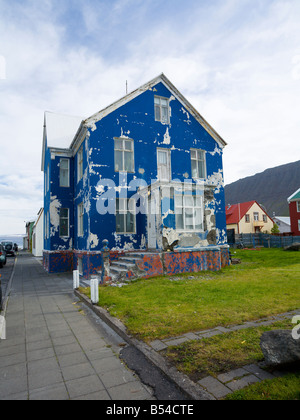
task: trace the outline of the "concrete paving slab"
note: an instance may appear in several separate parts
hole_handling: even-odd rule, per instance
[[[123,386],[120,390],[129,399],[135,400],[137,395],[147,399],[153,399],[153,393],[130,371],[126,369],[118,357],[119,349],[118,344],[125,341],[116,338],[116,332],[108,333],[109,326],[103,327],[84,313],[78,298],[74,297],[72,275],[53,276],[46,273],[41,265],[29,253],[18,256],[10,292],[6,313],[7,329],[6,340],[0,340],[0,399],[15,400],[67,400],[78,399],[103,400],[120,399],[116,387]],[[112,396],[109,389],[113,389]]]

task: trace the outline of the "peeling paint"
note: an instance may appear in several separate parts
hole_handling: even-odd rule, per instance
[[[169,127],[167,127],[166,132],[164,135],[164,140],[162,144],[169,145],[171,142],[171,138],[169,134]]]

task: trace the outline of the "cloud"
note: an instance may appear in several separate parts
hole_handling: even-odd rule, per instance
[[[5,64],[5,80],[1,75],[1,59],[0,64],[0,131],[1,135],[0,174],[0,212],[13,208],[15,216],[13,224],[0,220],[0,234],[20,233],[26,211],[35,216],[42,202],[43,175],[40,170],[44,110],[88,117],[124,95],[126,79],[130,91],[163,72],[229,144],[224,151],[224,170],[226,183],[299,158],[299,120],[300,98],[298,94],[300,81],[300,36],[298,28],[300,13],[299,0],[257,0],[197,1],[119,0],[108,2],[102,0],[66,1],[49,0],[41,2],[32,0],[8,2],[0,0],[0,19],[1,36],[0,57]]]

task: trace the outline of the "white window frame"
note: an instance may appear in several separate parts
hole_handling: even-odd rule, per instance
[[[300,201],[298,201],[297,200],[296,205],[297,212],[300,212]]]
[[[135,207],[135,201],[127,198],[116,198],[116,233],[119,234],[136,234],[136,217],[135,210],[134,205]],[[131,214],[133,218],[133,230],[131,231],[127,230],[127,213],[131,213]],[[123,217],[123,221],[124,231],[119,231],[117,228],[117,217]],[[120,207],[120,203],[122,203],[121,208]]]
[[[70,160],[66,158],[61,158],[60,161],[60,187],[65,188],[69,188],[70,186]],[[64,179],[64,177],[62,175],[62,174],[64,170],[67,174],[66,177],[67,181],[67,185],[62,185],[62,179]],[[66,169],[62,168],[62,162],[67,162],[67,167]]]
[[[83,222],[84,211],[84,207],[83,203],[80,203],[77,208],[78,214],[78,237],[83,237],[84,233]]]
[[[259,213],[258,212],[254,212],[253,215],[253,220],[255,221],[259,221]]]
[[[170,123],[170,119],[169,102],[170,102],[169,98],[154,95],[154,111],[155,121],[161,122],[163,124],[168,124]],[[163,115],[164,114],[161,110],[166,109],[166,116],[167,116],[166,120],[164,120]],[[167,105],[163,104],[163,101],[166,101]],[[157,119],[157,114],[159,111],[159,116]]]
[[[83,177],[83,147],[82,145],[78,151],[77,156],[77,182],[79,182]]]
[[[193,189],[184,192],[182,191],[176,191],[176,188],[174,192],[175,209],[176,231],[185,232],[190,232],[194,231],[199,232],[204,232],[204,200],[203,195],[197,195],[195,190]],[[182,215],[183,228],[177,228],[177,215]],[[192,227],[187,227],[186,216],[192,214]],[[196,211],[200,212],[201,226],[197,228],[196,217]]]
[[[69,238],[70,236],[70,212],[69,208],[62,208],[60,209],[59,222],[60,220],[59,229],[59,237],[62,238]],[[67,220],[68,234],[66,235],[61,235],[61,224],[62,220]],[[67,217],[62,217],[61,213],[62,211],[63,210],[67,210]]]
[[[135,171],[134,147],[134,143],[133,139],[119,137],[121,138],[114,138],[114,168],[115,172],[119,172],[134,173]],[[125,153],[129,153],[132,154],[132,166],[129,170],[125,168]],[[116,158],[116,152],[121,153],[122,153],[122,166],[121,168],[117,167]],[[122,146],[120,148],[119,143],[122,142]],[[130,144],[130,148],[128,148],[128,143]]]
[[[206,151],[199,149],[192,148],[191,150],[190,148],[191,160],[191,170],[192,178],[195,179],[206,179],[207,177],[206,158]],[[192,162],[194,161],[196,162],[197,176],[193,176],[193,166]],[[198,176],[200,171],[199,172],[200,163],[201,163],[203,171],[203,177]],[[203,159],[199,158],[203,155]]]
[[[171,153],[170,149],[162,148],[157,148],[157,174],[158,180],[163,181],[167,181],[167,182],[171,181]],[[161,170],[163,164],[159,162],[159,153],[165,153],[167,157],[166,169],[167,173],[167,177],[165,178],[162,177]]]

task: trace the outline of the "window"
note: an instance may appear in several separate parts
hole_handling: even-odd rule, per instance
[[[82,179],[83,175],[83,147],[81,147],[78,152],[77,159],[77,180],[78,182]]]
[[[47,182],[46,186],[47,192],[48,192],[50,188],[50,174],[49,165],[48,163],[47,170],[47,178],[46,176]]]
[[[46,214],[45,212],[45,239],[48,239],[50,236],[50,219],[49,210]]]
[[[300,212],[300,201],[298,201],[296,202],[297,212]]]
[[[170,181],[171,179],[171,170],[170,155],[170,151],[167,149],[157,149],[157,163],[158,179],[161,181]]]
[[[253,214],[254,218],[254,221],[259,221],[259,213],[258,212],[254,212]]]
[[[266,223],[267,223],[267,215],[263,214],[263,222]]]
[[[65,208],[61,208],[60,211],[60,216],[59,235],[61,237],[69,237],[69,209]]]
[[[134,208],[132,207],[135,203],[135,200],[131,201],[128,199],[127,199],[120,198],[116,199],[116,232],[119,233],[135,233],[135,219]]]
[[[60,162],[60,187],[68,187],[70,186],[69,167],[70,162],[69,159],[61,159]]]
[[[205,153],[204,151],[196,149],[191,149],[191,160],[192,174],[192,178],[201,179],[207,178],[206,177],[206,170]]]
[[[115,138],[115,172],[134,172],[134,144],[133,140],[129,139]]]
[[[298,220],[298,231],[300,231],[300,220]]]
[[[192,191],[186,192],[183,195],[182,192],[178,193],[177,194],[175,190],[175,204],[176,226],[176,230],[192,231],[197,230],[195,231],[203,230],[203,197],[198,195],[193,195]]]
[[[169,100],[166,98],[156,96],[154,97],[155,111],[155,121],[158,121],[167,124],[169,123]]]
[[[246,223],[250,223],[250,216],[251,215],[247,214],[245,216],[245,221]]]
[[[83,203],[82,203],[78,205],[78,236],[81,237],[83,236],[84,232],[83,226],[83,222],[84,208]]]

